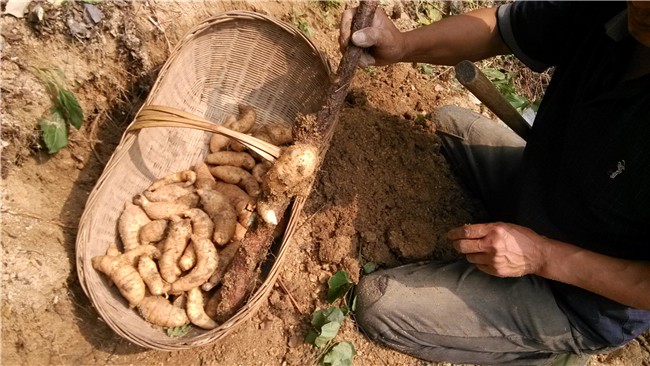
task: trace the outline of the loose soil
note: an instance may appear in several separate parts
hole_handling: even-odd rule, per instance
[[[413,261],[456,256],[443,236],[449,228],[483,219],[481,208],[456,180],[440,153],[433,122],[422,117],[440,105],[455,104],[487,114],[453,79],[451,68],[437,67],[425,72],[417,65],[401,64],[383,68],[369,68],[357,73],[322,169],[304,209],[279,278],[287,291],[276,285],[260,310],[227,338],[215,344],[185,351],[165,352],[143,349],[116,335],[99,316],[81,288],[75,267],[75,243],[78,224],[87,198],[130,121],[148,93],[158,71],[171,49],[194,24],[209,16],[229,10],[254,10],[289,22],[309,24],[315,44],[335,66],[340,57],[337,41],[339,9],[325,9],[326,3],[306,2],[130,2],[118,1],[97,4],[105,19],[73,37],[65,21],[72,18],[83,24],[83,3],[45,4],[46,20],[39,22],[3,15],[0,44],[2,51],[2,315],[2,364],[10,365],[63,364],[125,364],[296,365],[315,364],[319,353],[313,346],[303,343],[312,311],[326,307],[327,279],[338,270],[346,270],[357,280],[361,265],[371,261],[385,268]],[[53,156],[46,155],[38,138],[37,122],[50,109],[50,99],[32,68],[60,68],[85,112],[84,127],[71,133],[69,146]],[[353,342],[357,352],[354,365],[419,365],[430,364],[384,348],[367,340],[348,318],[336,340]],[[650,338],[646,336],[611,354],[592,357],[590,366],[650,365]],[[404,30],[416,26],[410,3],[387,3],[386,9],[404,9],[397,22]]]

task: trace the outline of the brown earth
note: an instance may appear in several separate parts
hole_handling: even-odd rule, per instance
[[[97,4],[105,18],[82,35],[71,36],[65,21],[71,17],[83,23],[81,3],[45,4],[46,20],[37,23],[2,15],[2,199],[2,365],[67,364],[123,364],[300,365],[316,363],[317,349],[301,341],[309,327],[310,312],[326,306],[326,280],[338,270],[347,270],[357,279],[360,265],[371,261],[389,267],[410,261],[455,256],[443,236],[453,226],[482,219],[479,207],[455,180],[440,153],[433,122],[416,117],[444,104],[456,104],[485,113],[454,80],[451,69],[437,66],[428,74],[416,65],[401,64],[383,68],[369,68],[357,73],[329,150],[290,247],[280,279],[288,291],[276,286],[260,311],[220,343],[191,350],[166,352],[143,349],[116,335],[100,318],[82,290],[76,275],[74,250],[77,228],[87,198],[129,122],[147,94],[172,46],[198,21],[229,9],[255,10],[294,23],[305,21],[312,31],[315,44],[336,64],[340,56],[336,41],[339,9],[326,9],[326,3],[248,2],[112,2]],[[38,138],[37,122],[50,108],[50,99],[32,68],[60,68],[85,112],[83,129],[71,132],[69,146],[53,156],[46,155]],[[383,348],[368,341],[347,318],[336,340],[352,342],[357,350],[355,365],[421,365],[427,363]],[[641,337],[617,352],[592,358],[591,365],[650,365],[649,338]],[[403,28],[416,27],[408,2],[403,17],[396,22]]]

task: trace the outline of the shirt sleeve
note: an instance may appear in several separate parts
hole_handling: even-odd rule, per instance
[[[500,6],[497,13],[499,31],[504,41],[516,57],[534,71],[541,72],[557,63],[557,56],[564,47],[566,40],[561,37],[564,32],[563,19],[566,11],[561,4],[546,2],[516,2]]]
[[[625,7],[625,3],[601,3],[558,1],[517,1],[499,7],[497,12],[498,28],[503,40],[517,58],[534,71],[541,72],[552,66],[556,66],[574,53],[581,40],[596,27],[601,27],[612,15],[612,7]]]

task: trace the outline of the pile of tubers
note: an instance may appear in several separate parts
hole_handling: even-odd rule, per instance
[[[155,181],[143,192],[135,196],[132,202],[127,202],[118,220],[118,231],[123,251],[115,244],[111,244],[104,255],[92,258],[92,267],[106,275],[128,302],[131,308],[136,308],[144,319],[154,325],[165,327],[183,326],[190,323],[204,329],[213,329],[225,320],[216,313],[221,296],[218,290],[232,260],[245,241],[244,236],[258,216],[270,225],[278,224],[273,209],[264,208],[262,212],[255,213],[260,196],[273,197],[273,192],[263,192],[264,187],[275,185],[264,180],[270,169],[276,166],[247,150],[245,146],[222,135],[212,134],[209,146],[210,152],[203,163],[196,164],[192,169],[175,173]],[[239,118],[230,115],[224,123],[224,127],[253,136],[278,146],[292,143],[292,127],[280,124],[256,126],[255,110],[251,106],[239,105]],[[313,156],[312,166],[307,170],[314,173],[317,159],[315,151],[308,149],[308,156]],[[269,199],[263,207],[272,207],[273,200]],[[296,156],[293,146],[285,149]],[[277,175],[288,170],[283,167]]]

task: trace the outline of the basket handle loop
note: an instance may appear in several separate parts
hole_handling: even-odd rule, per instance
[[[200,117],[181,110],[165,106],[157,105],[149,105],[143,107],[138,114],[134,122],[127,128],[126,132],[132,132],[151,127],[168,127],[191,128],[220,134],[233,139],[249,148],[264,158],[272,162],[280,156],[280,148],[274,145],[246,134],[229,129]]]

